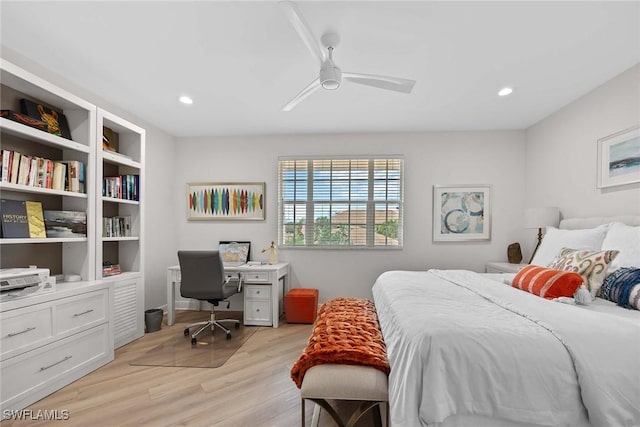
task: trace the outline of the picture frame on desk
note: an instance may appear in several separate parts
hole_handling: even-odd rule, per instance
[[[265,182],[214,182],[212,183],[188,183],[186,196],[187,220],[265,220]]]

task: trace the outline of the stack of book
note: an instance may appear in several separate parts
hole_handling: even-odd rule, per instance
[[[0,219],[3,238],[47,238],[45,228],[43,211],[41,202],[35,201],[26,201],[3,199],[0,202]]]
[[[85,170],[84,163],[76,160],[56,161],[36,156],[24,155],[19,152],[11,150],[2,150],[0,154],[2,167],[0,171],[0,181],[6,183],[83,193],[85,192]]]
[[[134,201],[139,201],[139,175],[120,175],[118,176],[109,176],[104,178],[103,187],[103,196]]]
[[[124,216],[122,217],[107,217],[103,218],[103,237],[131,237],[131,216]]]

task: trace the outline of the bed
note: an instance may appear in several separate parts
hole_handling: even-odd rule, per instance
[[[515,275],[490,275],[461,270],[431,270],[427,271],[388,271],[379,276],[373,287],[374,299],[391,366],[388,384],[392,427],[573,426],[640,426],[640,311],[623,308],[598,297],[589,305],[564,304],[509,286]],[[587,243],[598,249],[614,245],[621,261],[634,263],[640,251],[640,242],[626,240],[620,244],[608,238],[610,218],[596,220],[564,221],[557,230],[548,230],[549,239],[540,246],[540,263],[566,243],[577,245],[567,233],[580,234],[582,224],[603,232],[604,238]],[[638,217],[614,218],[630,225],[640,224]],[[634,232],[640,239],[640,227],[633,227]]]

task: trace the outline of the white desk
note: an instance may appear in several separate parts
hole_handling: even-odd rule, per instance
[[[260,312],[262,301],[259,296],[261,288],[270,288],[270,318],[263,318],[259,316],[252,316],[245,312],[244,325],[257,325],[279,327],[279,317],[283,308],[283,296],[289,271],[289,263],[280,263],[271,265],[246,265],[225,268],[225,273],[241,273],[243,280],[243,287],[245,311],[252,310]],[[167,275],[167,317],[168,325],[173,325],[175,321],[175,288],[180,285],[181,278],[180,267],[176,265],[168,268]]]

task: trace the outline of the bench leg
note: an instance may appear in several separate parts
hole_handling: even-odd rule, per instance
[[[318,427],[319,424],[321,407],[319,405],[315,404],[313,413],[311,427]]]
[[[305,427],[305,399],[303,398],[301,398],[301,427]]]

